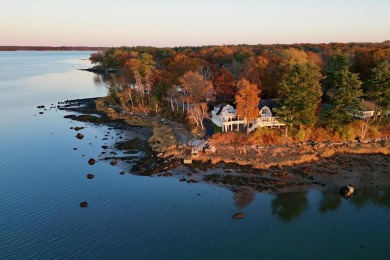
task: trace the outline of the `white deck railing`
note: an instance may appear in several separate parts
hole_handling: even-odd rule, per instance
[[[260,117],[256,119],[258,120],[253,121],[252,125],[248,128],[247,133],[249,133],[255,130],[256,128],[261,127],[275,127],[284,126],[285,124],[279,121],[277,117]]]

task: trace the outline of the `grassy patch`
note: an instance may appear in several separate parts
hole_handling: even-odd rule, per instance
[[[210,123],[213,128],[215,133],[222,132],[222,128],[217,126],[211,119],[207,119],[209,123]]]

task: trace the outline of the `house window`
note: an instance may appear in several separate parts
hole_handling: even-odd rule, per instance
[[[265,108],[261,110],[261,114],[263,115],[267,114],[267,108],[266,110]]]

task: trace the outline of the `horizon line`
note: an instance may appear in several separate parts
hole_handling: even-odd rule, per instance
[[[339,42],[335,41],[327,42],[305,42],[283,43],[262,43],[250,44],[246,43],[232,44],[216,44],[194,45],[190,45],[168,46],[161,46],[161,47],[149,45],[132,45],[110,46],[98,46],[76,45],[0,45],[0,48],[12,48],[10,47],[17,48],[109,48],[132,47],[142,47],[165,48],[171,48],[192,47],[196,47],[219,46],[236,46],[245,45],[249,46],[264,45],[283,45],[314,44],[318,45],[325,44],[333,44],[337,43],[346,44],[379,44],[383,43],[390,42],[390,40],[386,40],[378,42],[372,41],[374,42],[364,41],[361,42],[357,41],[345,42],[341,41]]]

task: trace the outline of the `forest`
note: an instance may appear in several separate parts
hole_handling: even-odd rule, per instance
[[[203,119],[208,117],[213,106],[222,103],[227,103],[235,106],[238,115],[249,120],[259,114],[259,103],[261,99],[275,99],[279,105],[274,110],[280,120],[286,124],[285,130],[271,129],[259,129],[249,136],[242,132],[228,133],[218,133],[214,135],[215,140],[253,144],[272,144],[290,141],[339,141],[390,136],[390,119],[386,115],[390,109],[390,41],[379,43],[349,43],[270,45],[234,45],[166,48],[146,47],[127,47],[109,48],[104,51],[91,54],[90,60],[97,68],[114,69],[119,72],[111,76],[107,84],[112,102],[119,106],[125,111],[136,114],[160,114],[173,120],[187,123],[190,129],[197,131],[203,128]],[[352,118],[350,110],[363,110],[362,100],[367,100],[374,104],[375,113],[372,117],[361,119]]]

